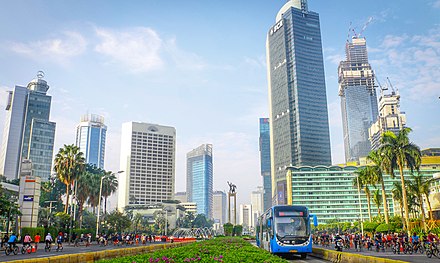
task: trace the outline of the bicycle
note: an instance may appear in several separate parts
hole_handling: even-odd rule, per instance
[[[15,255],[17,255],[19,251],[19,250],[18,246],[9,244],[6,245],[5,253],[8,257],[12,252]]]
[[[394,254],[400,254],[400,244],[399,242],[395,242],[392,246],[393,255]]]
[[[27,252],[29,255],[32,251],[32,246],[29,244],[25,244],[27,245],[23,245],[21,249],[21,253],[24,254]]]
[[[439,250],[436,244],[437,243],[431,243],[426,250],[426,254],[428,258],[430,258],[434,255],[435,257],[439,258]]]
[[[59,243],[56,249],[56,252],[61,252],[63,249],[63,245],[60,243]]]
[[[407,242],[405,242],[403,248],[403,250],[404,254],[408,254],[412,255],[413,253],[413,248],[411,244]]]
[[[413,246],[413,249],[414,253],[420,252],[418,253],[423,254],[424,254],[425,248],[421,243],[422,242],[418,242],[417,244]]]
[[[51,244],[48,242],[46,242],[45,249],[44,247],[45,252],[50,252],[51,250]]]

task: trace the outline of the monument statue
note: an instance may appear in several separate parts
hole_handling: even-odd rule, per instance
[[[229,193],[235,193],[235,189],[237,188],[236,185],[228,181],[229,182],[227,182],[230,188],[229,191]]]

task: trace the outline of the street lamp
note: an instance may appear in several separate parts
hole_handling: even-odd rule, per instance
[[[108,175],[106,175],[100,178],[100,188],[99,195],[98,206],[98,210],[96,226],[96,236],[98,236],[99,232],[100,214],[101,205],[102,189],[102,185],[103,179],[107,179],[108,177]],[[114,175],[119,174],[125,171],[119,171],[116,173],[112,173],[109,175]]]

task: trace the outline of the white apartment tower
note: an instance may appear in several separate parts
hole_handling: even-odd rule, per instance
[[[225,192],[223,191],[214,191],[213,194],[213,218],[215,222],[220,224],[221,225],[227,223],[227,196]]]
[[[240,206],[240,210],[239,225],[240,223],[243,227],[243,229],[249,229],[250,227],[254,227],[253,222],[253,218],[252,205],[248,204],[241,204]]]
[[[175,157],[176,131],[174,127],[164,126],[155,124],[134,122],[130,122],[122,124],[120,170],[124,171],[119,177],[118,209],[123,210],[126,205],[138,205],[153,204],[168,200],[172,200],[175,188]]]

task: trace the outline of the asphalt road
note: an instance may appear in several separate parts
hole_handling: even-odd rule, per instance
[[[367,256],[371,256],[385,258],[393,259],[398,260],[409,262],[420,263],[440,262],[440,259],[435,257],[429,258],[424,254],[420,254],[420,253],[409,255],[410,254],[405,254],[401,252],[400,254],[393,254],[392,251],[379,252],[371,251],[366,251],[364,248],[362,252],[357,252],[353,249],[350,249],[342,251],[345,252],[365,255]],[[334,246],[326,247],[322,247],[315,245],[313,246],[323,248],[325,249],[334,250]]]
[[[39,243],[38,250],[34,253],[29,254],[25,253],[26,254],[21,254],[21,244],[17,245],[20,249],[19,254],[15,255],[12,253],[8,256],[6,256],[4,250],[0,250],[0,262],[6,262],[15,260],[19,260],[35,258],[41,258],[54,256],[66,254],[72,254],[90,252],[103,250],[110,249],[123,249],[127,246],[112,246],[114,245],[102,246],[96,245],[95,241],[90,247],[86,247],[82,245],[78,247],[74,247],[71,245],[63,244],[63,251],[57,252],[55,251],[56,245],[52,244],[52,248],[50,252],[44,252],[45,243]],[[151,243],[152,244],[158,244],[162,242],[160,242]],[[132,247],[131,245],[126,247]]]

